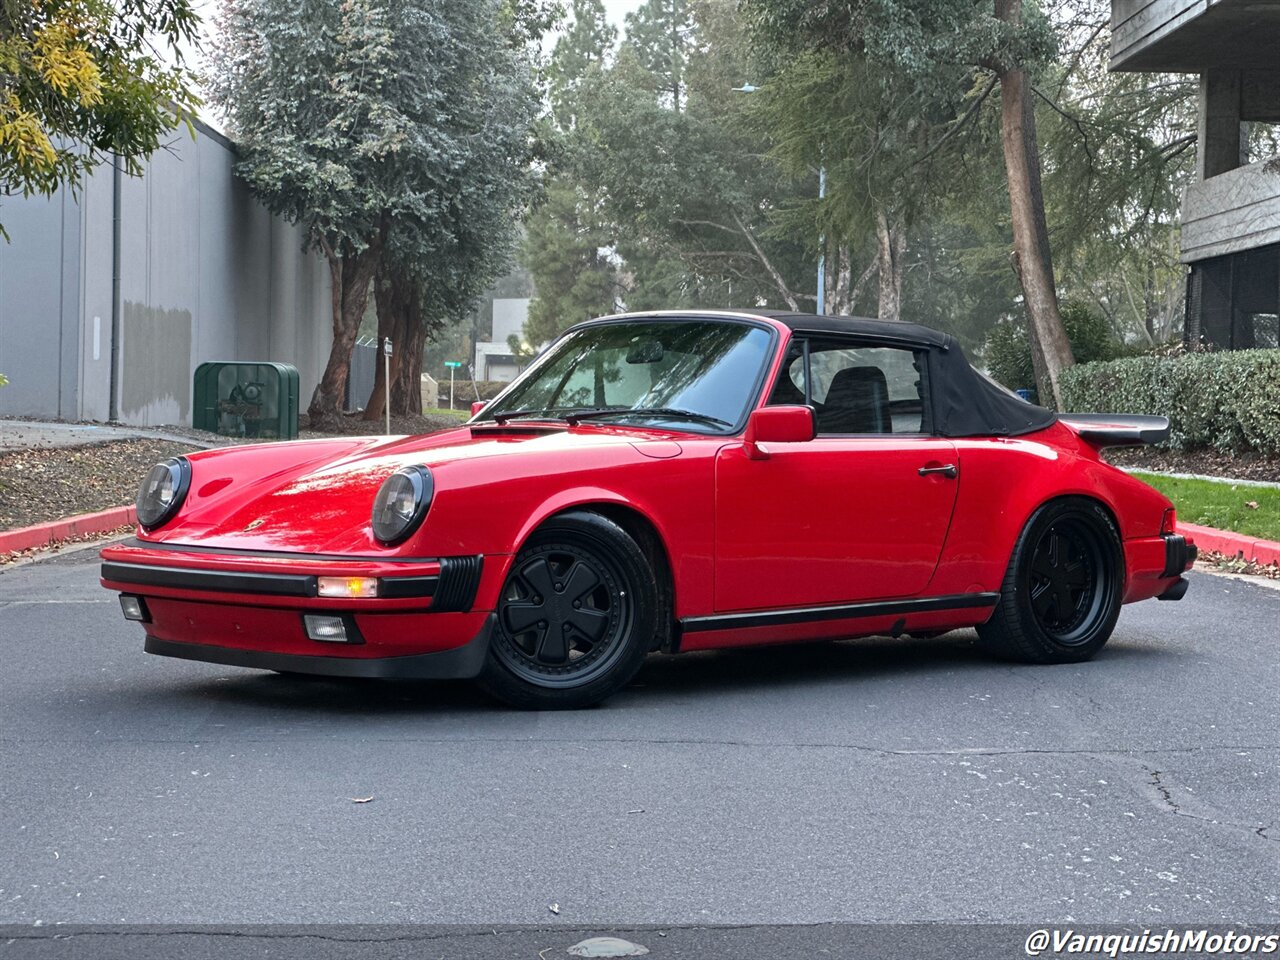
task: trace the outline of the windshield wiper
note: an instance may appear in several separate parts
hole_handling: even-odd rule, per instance
[[[733,424],[720,418],[688,410],[676,408],[658,407],[626,408],[618,407],[568,414],[563,418],[572,425],[582,420],[610,417],[643,416],[673,419],[702,423],[715,426],[732,427]]]
[[[518,409],[520,410],[498,412],[492,415],[492,420],[499,425],[504,425],[509,421],[515,419],[526,419],[543,421],[570,422],[566,417],[555,415],[544,409]]]

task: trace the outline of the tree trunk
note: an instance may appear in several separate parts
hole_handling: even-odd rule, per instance
[[[407,416],[418,416],[422,414],[421,385],[423,350],[429,326],[423,315],[421,297],[415,287],[409,302],[408,321],[404,346],[398,373],[392,387],[392,415]]]
[[[1037,392],[1037,401],[1043,405],[1051,395],[1052,389],[1044,353],[1040,341],[1038,331],[1029,321],[1027,326],[1033,370],[1033,385]],[[1022,266],[1016,250],[1011,252],[1010,257],[1012,266],[1020,286],[1024,286],[1022,276]]]
[[[308,412],[312,428],[331,426],[341,418],[352,353],[367,303],[370,285],[379,261],[381,242],[375,241],[359,253],[343,252],[325,244],[324,249],[330,270],[332,287],[331,298],[333,341],[325,369],[312,397]]]
[[[1061,399],[1058,382],[1060,372],[1074,363],[1071,347],[1065,332],[1059,311],[1041,187],[1040,166],[1030,81],[1025,70],[1018,66],[1005,66],[998,70],[1001,87],[1001,135],[1011,206],[1011,221],[1017,270],[1023,293],[1033,354],[1039,356],[1038,375],[1042,364],[1054,405],[1061,409]],[[1022,0],[995,0],[996,17],[1015,25],[1021,21]]]
[[[831,302],[831,312],[835,315],[847,315],[851,313],[850,290],[852,279],[851,273],[852,268],[850,251],[848,245],[837,245],[836,252],[836,282],[834,286],[833,298],[829,298]],[[820,313],[826,311],[819,309]]]
[[[393,387],[403,356],[407,307],[404,301],[404,286],[396,282],[394,272],[384,264],[379,269],[374,291],[378,323],[377,334],[378,355],[376,359],[375,380],[364,410],[363,419],[367,421],[383,421],[385,411],[387,363],[382,353],[384,341],[388,338],[392,341],[393,353],[389,361]],[[394,397],[391,408],[394,414]]]
[[[386,337],[392,338],[394,352],[391,361],[391,412],[393,416],[416,416],[422,414],[421,393],[422,349],[431,326],[424,315],[421,295],[415,283],[398,270],[388,268],[381,271],[376,289],[379,346]],[[374,386],[363,417],[371,421],[382,420],[385,408],[385,366],[380,356]]]
[[[883,320],[900,321],[901,300],[903,277],[903,263],[906,245],[905,234],[901,226],[893,227],[884,211],[877,211],[876,217],[877,231],[877,264],[879,280],[879,296],[878,317]]]

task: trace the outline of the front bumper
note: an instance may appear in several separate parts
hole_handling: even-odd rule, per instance
[[[459,647],[432,653],[386,657],[360,658],[278,653],[162,639],[148,634],[144,648],[146,652],[171,657],[267,670],[352,678],[413,679],[463,679],[477,676],[484,665],[495,615],[489,613],[476,637]]]
[[[341,676],[447,678],[477,675],[487,654],[492,602],[476,603],[485,567],[483,556],[395,559],[213,550],[129,541],[102,550],[101,584],[125,596],[147,632],[146,649],[155,654],[265,669]],[[320,597],[320,577],[377,579],[377,597]],[[342,621],[346,631],[334,637],[310,630],[308,620]]]

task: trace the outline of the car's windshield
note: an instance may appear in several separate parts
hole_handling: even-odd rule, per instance
[[[555,417],[577,421],[657,424],[694,432],[723,433],[740,423],[756,393],[770,352],[771,334],[764,328],[743,322],[703,320],[611,322],[585,327],[561,339],[506,395],[484,409],[474,422]]]

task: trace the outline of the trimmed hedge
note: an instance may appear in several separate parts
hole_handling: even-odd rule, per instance
[[[1211,448],[1224,452],[1280,455],[1280,349],[1257,349],[1167,356],[1143,356],[1077,365],[1063,372],[1059,381],[1066,410],[1076,412],[1155,414],[1169,417],[1172,426],[1169,447],[1180,450]]]
[[[987,370],[994,379],[1011,389],[1022,388],[1036,389],[1031,350],[1025,319],[1000,321],[991,328],[983,346],[982,356]],[[1060,309],[1063,325],[1077,362],[1082,364],[1097,361],[1107,361],[1128,355],[1130,351],[1116,338],[1104,317],[1081,301],[1069,298],[1062,301]]]
[[[482,400],[490,400],[509,385],[506,381],[476,381],[456,379],[454,383],[454,394],[456,402],[464,402],[469,406],[471,402],[475,401],[477,387]],[[449,396],[449,379],[447,375],[438,381],[439,385],[439,396],[442,403],[447,404]]]

